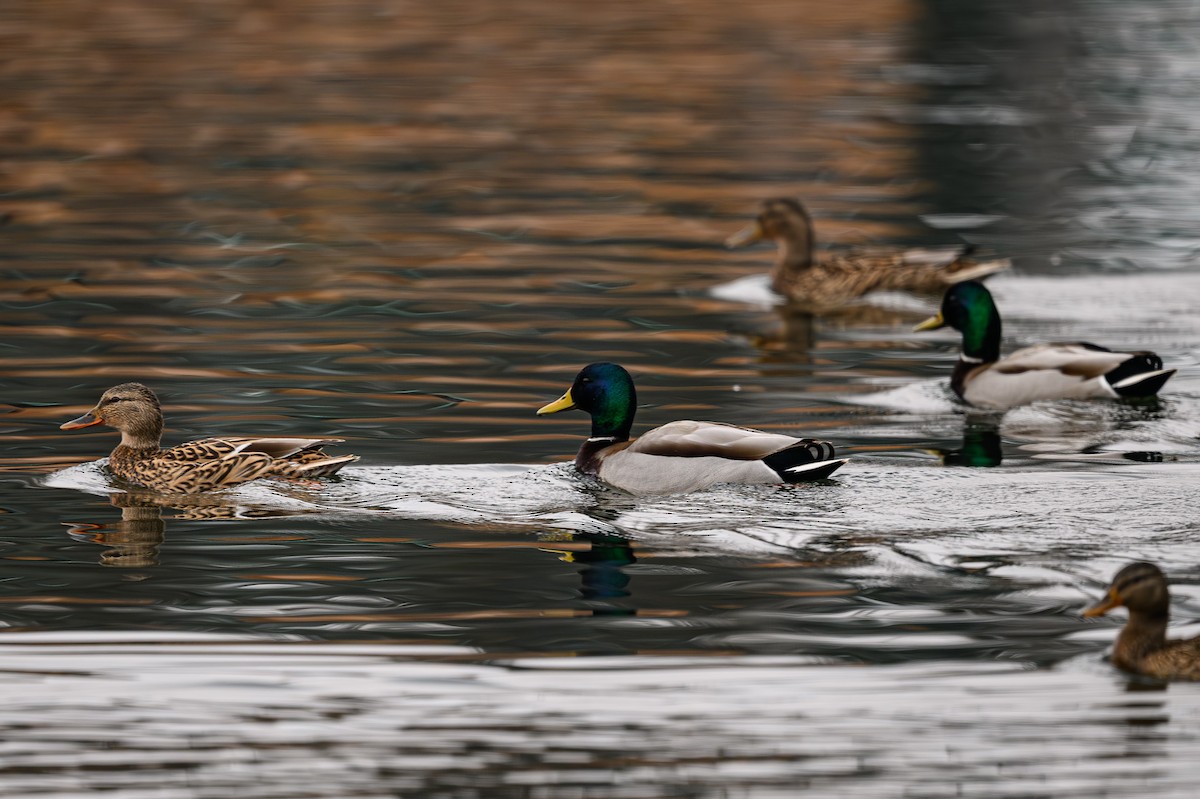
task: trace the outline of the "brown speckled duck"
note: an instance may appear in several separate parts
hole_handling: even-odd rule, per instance
[[[1200,638],[1167,641],[1166,635],[1169,613],[1169,595],[1166,578],[1157,566],[1144,562],[1135,562],[1124,567],[1114,577],[1105,597],[1084,611],[1084,617],[1100,616],[1123,604],[1129,610],[1129,619],[1117,638],[1111,657],[1113,664],[1124,670],[1164,680],[1200,680]]]
[[[778,244],[778,259],[771,273],[771,290],[795,303],[810,308],[836,308],[875,290],[895,290],[938,294],[951,284],[985,276],[1010,267],[1007,259],[976,261],[968,257],[973,248],[893,249],[860,249],[827,254],[819,259],[814,256],[814,237],[810,215],[799,202],[788,198],[766,200],[755,222],[727,239],[726,246],[733,248],[768,238]]]
[[[324,445],[341,443],[343,439],[321,439],[231,436],[202,439],[162,450],[160,443],[164,422],[158,398],[150,389],[140,383],[125,383],[106,390],[94,408],[78,418],[61,424],[60,429],[73,430],[103,423],[120,431],[123,439],[109,456],[108,468],[118,477],[157,491],[189,494],[231,487],[262,477],[308,478],[330,476],[347,464],[359,459],[354,455],[332,457],[321,451]]]

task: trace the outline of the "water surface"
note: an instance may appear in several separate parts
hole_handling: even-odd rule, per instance
[[[1126,560],[1153,559],[1173,575],[1177,634],[1196,634],[1200,608],[1196,482],[1200,472],[1200,272],[1191,210],[1196,184],[1195,10],[1189,4],[868,2],[847,10],[814,3],[511,4],[351,2],[153,4],[5,5],[0,154],[3,452],[0,456],[0,682],[5,796],[248,797],[1190,796],[1196,780],[1197,690],[1129,680],[1102,659],[1121,619],[1084,621],[1077,614]],[[1002,415],[964,414],[945,386],[959,345],[952,334],[910,334],[937,299],[889,294],[827,319],[782,314],[761,291],[771,249],[726,252],[720,243],[774,195],[803,197],[824,245],[978,243],[1014,259],[1014,270],[991,280],[1010,347],[1056,338],[1155,350],[1180,371],[1157,402],[1039,404]],[[793,487],[723,487],[689,496],[632,497],[577,478],[568,463],[588,425],[581,413],[535,418],[585,362],[621,361],[639,382],[638,428],[690,416],[828,438],[853,458],[833,481]],[[110,385],[136,378],[163,397],[170,442],[221,432],[335,435],[363,459],[327,485],[263,483],[189,500],[121,489],[96,462],[116,441],[110,430],[58,431]]]

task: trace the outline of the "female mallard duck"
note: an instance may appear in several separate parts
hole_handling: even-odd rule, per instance
[[[1166,635],[1169,613],[1169,595],[1166,578],[1158,567],[1150,563],[1136,562],[1124,567],[1115,575],[1105,596],[1083,612],[1084,617],[1100,616],[1123,604],[1129,610],[1129,619],[1117,638],[1111,658],[1114,665],[1124,670],[1160,679],[1200,680],[1200,638],[1167,641]]]
[[[157,396],[146,386],[136,383],[125,383],[106,390],[94,408],[78,418],[61,424],[60,429],[73,430],[103,423],[120,431],[123,438],[110,455],[108,465],[114,474],[133,483],[159,491],[188,494],[231,487],[260,477],[274,476],[296,478],[331,476],[345,465],[359,459],[354,455],[330,457],[320,449],[327,444],[341,443],[342,439],[277,438],[271,437],[221,437],[192,441],[167,449],[159,448],[164,421]]]
[[[768,238],[778,244],[778,258],[770,276],[772,290],[796,303],[812,307],[837,307],[875,290],[895,290],[919,292],[940,292],[948,285],[985,276],[1010,267],[1007,258],[978,262],[967,257],[974,248],[896,249],[867,249],[828,254],[820,260],[814,258],[814,238],[811,218],[799,202],[786,198],[767,200],[754,223],[727,239],[726,246],[733,248]]]
[[[828,477],[847,461],[834,458],[834,447],[827,442],[797,438],[719,423],[696,421],[675,421],[651,430],[631,441],[629,436],[636,409],[636,394],[632,378],[622,366],[610,363],[592,363],[580,371],[570,389],[562,397],[536,411],[538,416],[580,408],[592,416],[592,434],[582,445],[575,459],[576,470],[634,494],[681,493],[699,490],[718,483],[762,484],[791,483]]]
[[[995,409],[1005,409],[1040,400],[1136,397],[1154,396],[1174,373],[1175,369],[1164,369],[1160,357],[1149,351],[1126,352],[1114,351],[1086,342],[1040,344],[1020,349],[1000,359],[1001,320],[990,292],[979,282],[964,282],[950,287],[945,294],[939,313],[915,326],[914,331],[933,330],[949,325],[962,333],[962,350],[951,379],[951,387],[961,399],[974,406]]]

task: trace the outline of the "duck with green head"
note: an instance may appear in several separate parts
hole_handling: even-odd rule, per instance
[[[833,446],[827,442],[797,438],[721,423],[685,420],[667,423],[631,440],[630,434],[637,406],[636,391],[631,376],[623,367],[612,363],[593,363],[581,370],[565,395],[536,411],[539,416],[575,409],[586,411],[592,418],[591,434],[578,451],[575,461],[576,470],[634,494],[685,493],[720,483],[761,484],[794,483],[828,477],[847,461],[835,458]]]
[[[801,203],[791,198],[775,198],[764,202],[755,221],[726,240],[726,247],[734,248],[765,240],[776,242],[779,254],[770,275],[771,290],[801,307],[816,310],[832,309],[850,302],[872,291],[940,292],[948,285],[985,276],[1009,268],[1008,259],[976,260],[970,257],[973,247],[899,249],[886,247],[854,249],[817,256],[814,252],[814,233],[810,215]]]
[[[1040,344],[1020,349],[1004,358],[1000,357],[1001,319],[991,294],[986,287],[974,281],[956,284],[946,291],[939,313],[916,326],[915,331],[934,330],[948,325],[962,334],[962,349],[951,379],[951,387],[960,398],[974,406],[993,409],[1006,409],[1040,400],[1147,397],[1155,395],[1177,370],[1164,368],[1160,357],[1150,351],[1115,351],[1086,342]]]
[[[1120,606],[1128,608],[1129,618],[1117,639],[1111,658],[1114,665],[1124,670],[1165,680],[1200,680],[1200,638],[1170,640],[1166,638],[1170,600],[1167,579],[1160,569],[1152,563],[1136,562],[1124,567],[1115,575],[1104,597],[1084,611],[1084,617],[1099,617]]]

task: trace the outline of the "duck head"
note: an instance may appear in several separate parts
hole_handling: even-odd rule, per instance
[[[978,362],[992,362],[998,360],[1002,328],[999,314],[989,290],[981,283],[974,281],[965,281],[951,286],[945,293],[939,313],[915,326],[914,331],[933,330],[948,326],[962,333],[963,339],[962,353],[965,358]]]
[[[83,415],[60,425],[60,429],[71,430],[103,424],[116,429],[122,433],[122,445],[133,448],[158,447],[163,427],[163,417],[158,399],[152,390],[139,383],[126,383],[107,389],[95,407]]]
[[[776,198],[764,202],[756,220],[745,228],[726,239],[726,246],[732,249],[763,240],[775,241],[779,249],[779,259],[772,274],[773,284],[777,283],[785,272],[805,269],[812,265],[814,236],[811,218],[806,209],[798,201],[788,198]]]
[[[583,410],[592,416],[592,438],[611,438],[616,441],[623,441],[628,439],[636,409],[636,393],[632,378],[624,368],[617,364],[600,362],[588,365],[579,372],[570,388],[558,399],[537,410],[539,416],[575,409]]]
[[[1115,575],[1105,596],[1084,611],[1082,616],[1089,617],[1102,616],[1116,607],[1125,606],[1134,614],[1166,617],[1169,609],[1169,596],[1167,579],[1160,569],[1152,563],[1136,562],[1124,567]]]

